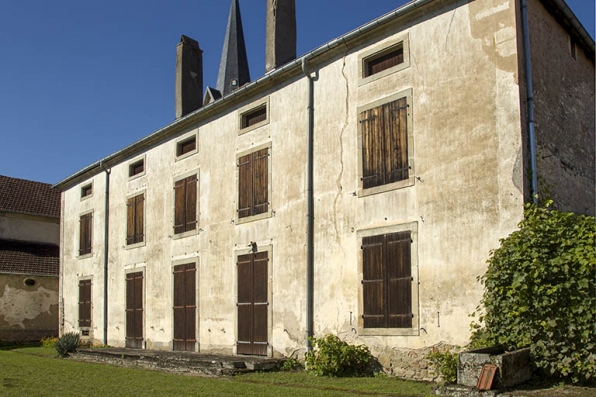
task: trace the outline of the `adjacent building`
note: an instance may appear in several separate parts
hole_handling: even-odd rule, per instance
[[[395,375],[427,379],[425,366],[411,366],[434,346],[467,344],[471,314],[483,295],[477,277],[486,271],[486,259],[502,238],[514,231],[533,192],[552,196],[559,209],[594,215],[594,42],[562,0],[515,0],[434,1],[420,0],[411,2],[296,59],[294,1],[267,1],[267,73],[250,82],[238,2],[233,0],[217,85],[202,91],[202,54],[198,42],[183,35],[177,50],[176,121],[57,183],[62,192],[61,279],[61,330],[79,332],[86,338],[132,348],[188,350],[215,353],[287,356],[305,351],[305,335],[336,334],[349,342],[366,344]]]
[[[42,337],[58,336],[59,256],[59,247],[60,191],[51,188],[50,184],[8,177],[0,175],[0,341],[20,342],[27,341],[39,341]]]

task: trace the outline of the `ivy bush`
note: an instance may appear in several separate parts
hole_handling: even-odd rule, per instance
[[[305,357],[307,371],[311,371],[320,376],[334,376],[338,377],[349,376],[365,376],[371,373],[371,364],[373,357],[367,346],[363,345],[355,346],[341,340],[336,336],[329,334],[319,339],[314,338],[310,338],[313,348]]]
[[[477,312],[481,313],[479,319],[483,326],[471,324],[476,329],[472,340],[512,349],[530,347],[536,367],[548,376],[566,377],[574,383],[593,383],[596,378],[596,294],[595,290],[596,268],[595,239],[596,225],[595,218],[550,210],[551,200],[544,206],[526,205],[524,220],[520,222],[519,229],[501,241],[501,248],[491,251],[487,273],[479,279],[485,285],[485,291]]]
[[[80,342],[80,338],[78,333],[73,332],[64,334],[56,341],[55,346],[57,352],[59,356],[64,357],[68,356],[70,352],[71,353],[75,352]]]
[[[441,376],[443,380],[447,383],[453,384],[456,383],[457,379],[458,354],[447,351],[443,352],[435,351],[428,354],[426,358],[430,361],[431,365]]]

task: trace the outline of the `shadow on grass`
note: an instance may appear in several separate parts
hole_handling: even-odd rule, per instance
[[[42,346],[40,342],[0,342],[0,351],[6,351],[15,350],[21,348],[38,347]]]

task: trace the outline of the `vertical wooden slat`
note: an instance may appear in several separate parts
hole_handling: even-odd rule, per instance
[[[252,191],[253,185],[252,154],[247,154],[249,155],[241,156],[238,160],[239,173],[238,202],[238,217],[241,218],[253,215],[252,214],[253,202],[253,193]]]
[[[79,255],[83,255],[85,254],[85,250],[86,236],[85,238],[86,230],[86,220],[85,216],[81,216],[79,222]]]
[[[267,212],[268,208],[268,149],[263,149],[254,153],[253,154],[253,184],[254,200],[253,198],[254,208],[251,215],[255,215]]]
[[[143,282],[142,273],[137,273],[137,276],[135,276],[134,286],[135,292],[134,291],[135,299],[135,348],[141,348],[142,346],[143,332],[142,334],[143,326]]]
[[[194,351],[196,339],[196,267],[194,263],[185,265],[185,351]]]
[[[362,150],[363,188],[375,187],[384,183],[383,150],[383,129],[382,110],[380,106],[361,113],[360,120],[362,131]]]
[[[385,133],[385,166],[387,178],[386,183],[390,183],[409,178],[408,162],[407,139],[407,106],[406,97],[401,99],[391,102],[383,106]]]
[[[184,332],[185,328],[184,319],[185,314],[184,309],[185,299],[184,295],[185,291],[184,284],[184,265],[179,265],[174,267],[174,304],[173,309],[174,313],[174,350],[184,350],[184,341],[185,337]]]
[[[238,291],[237,314],[238,333],[237,350],[237,354],[252,354],[252,322],[253,312],[252,271],[253,259],[252,254],[238,256],[237,269],[237,287]]]
[[[185,206],[185,231],[195,230],[197,222],[196,212],[197,194],[197,178],[194,174],[193,176],[186,178]]]
[[[364,306],[363,319],[365,328],[382,328],[386,327],[386,321],[385,310],[386,302],[384,282],[385,276],[383,248],[384,244],[384,236],[363,237],[362,247],[363,263],[363,300]]]
[[[91,253],[92,247],[92,214],[90,213],[86,215],[86,233],[85,238],[86,236],[85,246],[86,254],[87,254]]]
[[[139,243],[144,240],[144,195],[142,194],[135,197],[135,221],[134,242]]]
[[[253,255],[253,303],[252,346],[252,354],[265,356],[267,355],[268,337],[268,252],[260,252]]]
[[[183,233],[185,230],[185,215],[186,207],[185,202],[186,194],[185,190],[186,184],[186,179],[183,179],[176,182],[174,187],[175,191],[175,209],[174,232],[176,234]]]
[[[134,338],[135,337],[134,326],[134,278],[131,274],[127,274],[126,281],[126,347],[130,348],[134,347]]]

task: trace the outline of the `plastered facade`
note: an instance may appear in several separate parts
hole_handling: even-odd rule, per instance
[[[40,216],[0,211],[0,239],[27,241],[42,243],[59,244],[59,219]]]
[[[42,337],[57,336],[58,326],[58,278],[33,275],[9,274],[0,274],[0,341],[39,341]],[[27,285],[24,280],[33,280],[35,285]]]
[[[498,240],[511,233],[523,216],[524,185],[516,7],[515,0],[478,0],[469,2],[435,2],[399,18],[384,27],[309,62],[309,70],[317,77],[314,86],[315,247],[314,320],[316,337],[331,332],[350,342],[367,344],[396,375],[433,379],[424,363],[413,376],[402,368],[413,350],[468,343],[470,314],[477,308],[483,290],[476,277],[485,273],[488,252],[498,246]],[[230,104],[224,111],[197,118],[192,125],[165,140],[110,166],[110,188],[108,344],[123,347],[125,338],[125,273],[133,271],[144,271],[144,335],[146,348],[171,349],[172,340],[172,265],[185,260],[197,262],[197,351],[234,354],[236,339],[236,253],[256,243],[257,250],[270,250],[270,355],[287,356],[303,351],[305,334],[307,78],[291,72],[288,76]],[[362,234],[402,229],[406,225],[416,225],[415,259],[417,319],[409,333],[364,335],[358,333]],[[104,173],[91,173],[63,191],[62,254],[63,332],[77,331],[77,287],[80,277],[93,277],[92,324],[94,338],[99,341],[103,332],[103,295]],[[413,183],[375,194],[359,196],[358,109],[405,91],[412,93],[409,113]],[[264,145],[270,147],[270,216],[240,224],[237,219],[236,155]],[[407,38],[410,66],[363,84],[359,75],[361,55],[394,43],[396,37]],[[179,239],[173,235],[174,181],[195,172],[198,179],[198,231]],[[145,191],[145,245],[126,250],[126,196]],[[89,258],[78,259],[78,218],[84,212],[93,210],[93,250]],[[239,135],[239,111],[264,102],[268,103],[268,123]],[[184,135],[198,132],[197,153],[176,162],[176,141]],[[131,181],[128,176],[128,163],[144,155],[146,174]],[[80,201],[80,187],[92,181],[95,187],[93,198]]]

